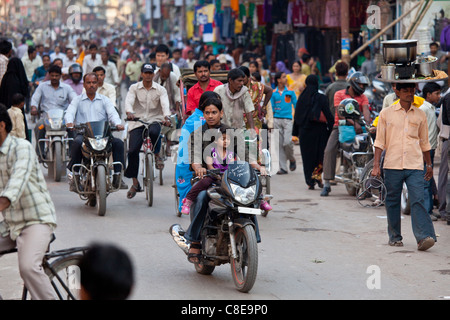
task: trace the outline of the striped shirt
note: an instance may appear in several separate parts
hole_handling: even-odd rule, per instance
[[[46,183],[33,147],[27,140],[14,137],[9,134],[0,147],[0,197],[5,197],[10,200],[11,205],[2,212],[4,220],[0,222],[0,235],[5,238],[8,234],[13,241],[18,237],[23,229],[31,225],[38,224],[48,224],[51,228],[56,228],[56,219],[55,208],[47,188]]]

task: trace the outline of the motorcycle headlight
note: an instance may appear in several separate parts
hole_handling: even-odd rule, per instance
[[[251,186],[248,188],[243,188],[240,186],[236,184],[230,183],[233,195],[236,201],[245,205],[250,203],[254,201],[256,197],[256,185]]]
[[[49,118],[48,121],[52,130],[60,130],[63,123],[63,119],[59,118]]]
[[[106,148],[108,142],[108,138],[106,137],[107,138],[102,138],[98,139],[94,138],[89,138],[89,142],[93,149],[99,151],[100,151]]]

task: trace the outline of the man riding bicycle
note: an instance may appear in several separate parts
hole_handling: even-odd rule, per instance
[[[171,115],[169,99],[166,89],[153,81],[154,73],[154,69],[151,64],[147,63],[141,67],[141,76],[143,80],[130,86],[125,101],[125,108],[127,119],[132,120],[136,117],[147,122],[153,122],[148,128],[151,141],[154,147],[154,151],[156,159],[156,168],[161,169],[165,166],[161,157],[159,156],[161,143],[160,142],[161,124],[170,126],[169,116]],[[125,177],[132,178],[133,182],[127,194],[128,199],[132,198],[142,189],[137,178],[139,167],[139,154],[143,141],[143,133],[145,128],[143,124],[139,122],[133,122],[129,124],[129,140],[128,165],[125,171]]]

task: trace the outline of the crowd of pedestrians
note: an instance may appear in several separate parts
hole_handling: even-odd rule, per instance
[[[372,119],[368,98],[363,94],[369,82],[364,72],[373,69],[373,62],[366,50],[367,63],[356,73],[344,58],[333,65],[333,73],[326,76],[320,70],[320,62],[301,47],[298,52],[298,60],[287,67],[285,61],[271,61],[257,48],[245,51],[241,48],[214,48],[208,45],[185,42],[150,43],[143,38],[131,36],[106,39],[92,36],[87,40],[73,35],[59,39],[50,46],[36,42],[31,38],[18,39],[20,44],[0,40],[0,102],[5,106],[0,108],[0,163],[8,163],[8,179],[1,181],[0,207],[9,223],[11,242],[20,236],[28,243],[28,225],[38,223],[34,228],[44,244],[55,225],[53,205],[45,187],[41,189],[46,215],[38,215],[28,207],[20,209],[27,212],[20,221],[14,218],[12,204],[31,197],[20,189],[23,183],[6,184],[25,171],[33,173],[19,177],[25,183],[37,182],[45,186],[37,161],[39,157],[45,158],[45,143],[36,143],[36,154],[30,155],[30,146],[23,139],[32,140],[27,121],[52,108],[64,108],[68,127],[88,121],[109,120],[123,130],[122,119],[140,117],[160,122],[159,126],[150,126],[150,137],[155,146],[156,168],[165,166],[159,152],[170,153],[170,149],[160,150],[159,137],[162,125],[171,125],[169,118],[172,114],[192,133],[191,121],[201,119],[207,123],[206,128],[254,129],[259,135],[262,129],[275,130],[278,135],[278,175],[285,175],[297,168],[293,147],[299,143],[305,182],[309,189],[322,188],[320,196],[329,196],[335,179],[340,122],[345,121],[359,133],[362,129],[359,122],[340,118],[337,108],[345,98],[357,101],[357,112],[376,129],[374,176],[381,175],[381,154],[384,149],[384,180],[388,191],[385,204],[388,217],[389,245],[402,246],[400,227],[400,192],[405,181],[410,193],[413,227],[419,250],[428,250],[436,242],[432,221],[441,218],[450,220],[447,208],[448,145],[450,121],[450,97],[438,83],[428,83],[421,91],[421,100],[415,87],[398,84],[378,119]],[[126,155],[122,141],[114,141],[114,160],[122,163],[126,177],[133,180],[126,197],[131,200],[141,189],[137,178],[143,125],[136,122],[129,126],[129,147]],[[180,90],[180,79],[185,68],[192,69],[197,81],[184,95]],[[76,136],[71,147],[71,159],[68,169],[81,161],[81,136]],[[438,184],[433,179],[433,160],[440,143],[441,159]],[[44,120],[34,120],[35,142],[45,136]],[[20,257],[20,264],[37,264],[44,251],[42,246],[32,249],[39,253],[38,258]],[[205,92],[214,92],[214,109],[205,104],[198,110]],[[19,162],[9,156],[12,147],[25,155]],[[226,158],[227,137],[224,133],[219,156]],[[190,192],[185,188],[186,180],[178,186],[181,200]],[[46,282],[31,295],[46,297]],[[226,72],[226,81],[218,81],[212,76],[215,71]],[[187,213],[196,196],[191,195],[182,212]],[[323,94],[320,86],[326,77],[330,81]],[[113,181],[117,187],[129,188],[122,181]],[[198,254],[194,245],[190,257],[195,261]],[[252,165],[265,174],[261,165],[253,161]],[[32,283],[41,280],[36,276],[26,280]],[[397,139],[405,130],[409,133],[404,139]],[[440,213],[433,212],[436,199]],[[120,97],[123,86],[126,90],[126,97]],[[441,111],[438,119],[435,110],[439,105]],[[196,174],[204,173],[200,167],[194,170]],[[408,139],[415,140],[418,144],[410,144]],[[47,226],[38,231],[40,223]],[[265,209],[272,209],[266,202]]]

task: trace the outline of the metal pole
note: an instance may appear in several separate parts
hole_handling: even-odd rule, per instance
[[[341,57],[349,54],[350,48],[349,26],[349,0],[341,0],[340,16],[341,18]]]

